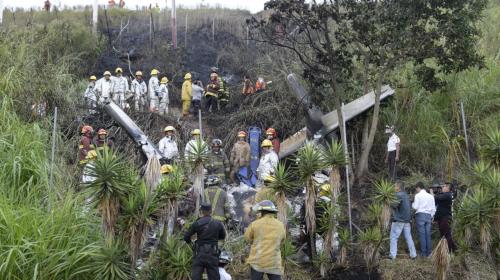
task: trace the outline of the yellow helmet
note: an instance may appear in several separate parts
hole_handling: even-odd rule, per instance
[[[115,70],[115,73],[122,73],[123,71],[121,67],[117,67]]]
[[[104,76],[109,75],[107,76],[111,76],[111,72],[109,71],[105,71],[103,75]]]
[[[266,176],[264,179],[264,183],[271,183],[276,181],[276,178],[274,176],[270,175]]]
[[[189,79],[193,78],[192,77],[191,73],[186,73],[184,77],[185,80]]]
[[[164,132],[173,131],[175,131],[175,128],[172,126],[167,126],[166,128],[165,126]]]
[[[97,152],[94,150],[89,150],[86,156],[87,161],[88,160],[92,160],[96,158],[97,156]]]
[[[267,139],[266,139],[262,141],[261,147],[272,147],[273,145],[271,141]]]
[[[138,76],[143,76],[143,75],[142,71],[136,71],[135,75]]]
[[[167,174],[173,172],[173,170],[174,170],[172,165],[166,164],[161,166],[161,174]]]
[[[93,76],[90,76],[89,80],[93,81],[97,80],[96,76],[95,75],[91,75]]]
[[[151,75],[158,75],[159,73],[160,72],[156,69],[152,69],[151,71]]]
[[[160,82],[161,84],[165,84],[169,82],[167,81],[169,81],[167,77],[163,77]]]
[[[330,184],[328,183],[324,183],[326,184],[322,184],[320,187],[319,195],[322,196],[329,196],[331,194],[332,188]]]
[[[199,129],[194,129],[191,133],[191,135],[194,135],[192,136],[197,135],[201,135],[201,131]]]

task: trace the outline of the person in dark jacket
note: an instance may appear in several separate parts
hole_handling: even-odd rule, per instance
[[[410,258],[416,258],[416,251],[414,243],[412,239],[411,232],[411,227],[410,223],[411,219],[411,209],[410,202],[408,194],[404,191],[403,187],[403,183],[398,181],[395,185],[395,189],[397,201],[392,205],[393,212],[391,228],[390,235],[390,258],[395,260],[397,253],[397,243],[400,235],[403,232],[406,241],[410,252]]]
[[[218,270],[219,256],[220,252],[218,246],[218,240],[225,240],[226,234],[222,222],[212,219],[211,214],[212,205],[203,203],[200,208],[202,216],[198,220],[194,222],[184,236],[184,240],[189,244],[191,243],[191,239],[194,234],[198,236],[193,250],[194,254],[192,268],[192,272],[191,279],[196,280],[201,280],[203,272],[206,270],[208,276],[208,280],[219,280],[220,276]]]
[[[456,245],[452,237],[451,227],[452,213],[452,207],[453,195],[451,191],[451,184],[445,183],[442,188],[442,192],[434,195],[434,197],[436,204],[436,212],[434,218],[438,225],[439,226],[440,236],[446,238],[450,252],[456,251]],[[434,194],[431,187],[431,194]]]

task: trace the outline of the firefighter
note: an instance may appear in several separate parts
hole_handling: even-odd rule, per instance
[[[225,108],[229,102],[229,90],[227,86],[226,82],[218,72],[218,68],[216,67],[212,67],[211,69],[211,73],[213,73],[217,74],[217,80],[219,84],[218,97],[218,101],[221,108]]]
[[[274,171],[278,164],[279,160],[278,155],[274,152],[271,140],[266,139],[261,143],[262,151],[262,155],[257,170],[257,174],[260,181],[263,182],[266,177],[274,173]]]
[[[264,91],[265,90],[267,85],[265,81],[262,77],[259,77],[257,81],[256,80],[255,89],[255,93],[259,93]]]
[[[244,78],[244,83],[242,91],[242,94],[246,96],[253,94],[255,91],[252,85],[252,83],[249,76],[247,75],[245,75]]]
[[[97,134],[98,137],[96,143],[96,149],[97,151],[102,150],[106,148],[112,148],[114,144],[112,140],[110,139],[108,139],[108,134],[106,130],[102,128],[100,129],[99,129]]]
[[[95,90],[96,82],[96,76],[92,75],[89,79],[89,83],[86,90],[85,89],[84,97],[85,103],[87,107],[89,113],[92,114],[96,113],[95,108],[96,110],[97,102],[97,98]]]
[[[187,117],[189,114],[189,110],[191,105],[192,95],[192,77],[191,73],[186,73],[184,77],[184,81],[182,87],[182,93],[181,97],[182,103],[182,111],[183,117]]]
[[[264,200],[257,204],[255,208],[260,214],[260,218],[251,223],[245,232],[244,237],[251,245],[250,253],[247,262],[251,267],[251,280],[262,280],[265,274],[271,280],[280,280],[285,271],[282,263],[281,248],[285,241],[286,233],[284,224],[274,217],[278,210],[272,202],[268,200]]]
[[[236,180],[236,176],[239,172],[240,168],[247,167],[247,171],[249,169],[250,159],[250,146],[246,140],[247,134],[245,131],[240,131],[237,135],[238,140],[234,145],[231,151],[230,158],[231,170],[230,174],[230,178],[234,183]]]
[[[206,167],[209,175],[216,175],[221,179],[223,183],[226,183],[229,178],[230,167],[228,158],[225,153],[222,149],[222,141],[219,139],[213,139],[211,143],[211,151],[209,155],[209,159],[208,163]]]
[[[123,72],[122,68],[118,67],[117,67],[115,71],[116,76],[114,77],[112,93],[113,93],[113,100],[120,108],[125,109],[125,94],[129,92],[129,87],[127,78],[123,76]]]
[[[193,235],[197,234],[197,239],[193,250],[194,254],[193,258],[191,280],[201,280],[203,272],[206,270],[208,276],[208,280],[219,280],[220,278],[218,267],[219,257],[220,251],[218,245],[218,240],[225,240],[226,234],[223,224],[220,221],[216,220],[211,217],[212,207],[209,203],[203,203],[200,208],[201,216],[198,220],[194,222],[184,236],[184,241],[191,245],[191,239]]]
[[[229,220],[230,216],[229,202],[228,199],[227,194],[221,187],[221,181],[219,177],[215,175],[209,175],[205,183],[204,201],[211,204],[212,206],[213,213],[212,217],[216,220],[220,221],[224,223]]]
[[[92,127],[88,125],[84,125],[81,130],[82,136],[80,139],[79,144],[79,165],[83,167],[86,164],[87,160],[86,158],[89,151],[94,150],[95,146],[93,145],[92,138],[93,129]]]
[[[191,133],[192,139],[186,144],[185,148],[184,157],[187,159],[195,154],[197,154],[197,146],[198,141],[199,141],[201,145],[200,149],[204,149],[201,151],[201,155],[202,154],[208,155],[209,151],[207,146],[201,137],[201,131],[198,129],[194,129]]]
[[[135,78],[132,82],[131,86],[131,90],[133,94],[134,104],[134,108],[136,111],[143,110],[146,104],[146,96],[148,88],[147,87],[146,83],[143,79],[143,75],[142,71],[137,71],[135,74]]]
[[[169,126],[165,127],[164,131],[165,137],[160,140],[159,145],[159,149],[162,154],[167,160],[167,161],[171,163],[172,162],[179,157],[179,153],[177,144],[175,140],[175,128],[172,126]]]
[[[149,110],[150,112],[154,112],[158,111],[159,101],[159,86],[160,88],[158,77],[159,71],[156,69],[152,69],[151,72],[151,76],[149,80],[148,88],[150,104],[149,102]]]
[[[272,142],[274,152],[279,155],[280,147],[280,140],[277,136],[277,133],[275,129],[273,128],[268,128],[266,131],[266,138]]]
[[[217,101],[220,88],[220,85],[218,79],[218,74],[216,73],[211,73],[210,75],[210,79],[207,86],[205,95],[206,101],[205,106],[205,110],[207,113],[212,112],[217,110]]]
[[[158,99],[159,97],[159,114],[161,115],[168,114],[169,99],[169,95],[167,83],[168,83],[168,79],[167,77],[163,77],[160,82],[159,94]]]
[[[113,82],[111,79],[111,74],[109,71],[105,71],[102,78],[97,81],[96,84],[95,91],[98,98],[99,96],[99,101],[101,104],[105,104],[109,103],[113,86]]]

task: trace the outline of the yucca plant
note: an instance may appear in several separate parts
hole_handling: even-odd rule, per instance
[[[385,232],[389,228],[392,211],[391,210],[391,206],[397,201],[394,189],[394,184],[386,180],[383,179],[376,183],[375,184],[375,194],[373,198],[375,202],[380,204],[383,207],[380,219],[382,228]]]
[[[376,225],[381,226],[382,224],[382,215],[384,207],[381,204],[377,203],[371,203],[368,207],[368,219],[372,225]]]
[[[95,181],[89,183],[84,186],[88,191],[90,197],[97,207],[101,215],[102,221],[102,226],[104,234],[109,237],[113,237],[115,233],[115,227],[120,209],[120,202],[130,191],[132,187],[129,169],[124,159],[113,150],[107,149],[103,149],[98,155],[92,166],[88,168],[90,176],[96,177]]]
[[[141,255],[143,246],[146,239],[146,235],[151,227],[154,223],[153,216],[158,210],[158,206],[149,189],[142,180],[136,182],[134,185],[135,189],[127,198],[122,200],[122,212],[120,216],[120,223],[124,237],[128,242],[130,253],[131,268],[133,272],[136,267],[137,258]]]
[[[155,192],[155,199],[158,203],[161,210],[160,219],[159,223],[165,226],[162,239],[164,241],[173,234],[174,224],[177,218],[178,206],[179,201],[186,196],[186,182],[182,170],[174,166],[174,171],[167,176],[164,177]]]
[[[146,185],[150,190],[154,190],[157,187],[161,180],[161,165],[159,159],[155,156],[151,156],[148,160],[145,166],[144,181]]]
[[[331,168],[330,175],[330,183],[332,187],[332,194],[333,198],[332,203],[336,205],[341,189],[341,185],[340,170],[347,162],[345,154],[343,150],[343,146],[337,141],[331,140],[333,141],[322,150],[322,155],[326,165]]]
[[[313,179],[313,174],[326,166],[320,150],[310,142],[304,145],[298,152],[296,159],[297,169],[297,173],[302,182],[304,183],[306,188],[305,209],[305,220],[311,246],[311,257],[316,256],[316,251],[314,237],[316,230],[316,216],[315,212],[316,196],[316,191]]]
[[[338,238],[339,236],[339,253],[337,259],[337,264],[341,267],[347,267],[348,265],[348,258],[347,260],[348,254],[348,250],[350,247],[351,242],[351,238],[350,233],[348,229],[341,229],[340,228]]]
[[[449,254],[447,241],[443,236],[436,247],[432,253],[431,258],[432,258],[432,262],[436,270],[436,279],[439,280],[446,280],[447,271],[448,271],[450,263],[450,254]]]
[[[195,215],[198,216],[199,214],[199,209],[201,202],[203,199],[203,190],[204,184],[203,179],[204,164],[208,161],[209,157],[208,158],[209,150],[208,146],[205,142],[198,138],[193,144],[189,143],[187,144],[192,146],[188,153],[185,157],[187,161],[191,168],[193,181],[193,185],[194,195],[196,198],[196,204]]]
[[[382,234],[379,228],[376,226],[374,227],[370,227],[359,233],[359,240],[361,245],[363,249],[363,258],[367,267],[368,271],[371,272],[377,263],[379,258],[379,249],[382,242],[383,238]]]
[[[178,236],[174,236],[173,238],[169,238],[166,242],[161,243],[159,251],[154,253],[154,254],[149,260],[146,269],[147,279],[173,279],[186,280],[190,279],[191,273],[191,263],[193,256],[191,248]]]
[[[272,175],[273,179],[267,187],[270,188],[275,195],[275,199],[277,204],[278,212],[277,216],[280,221],[286,226],[288,222],[287,216],[288,210],[288,201],[285,195],[292,193],[297,187],[290,173],[288,168],[283,164],[285,163],[280,163],[275,170],[274,174]]]
[[[487,132],[486,131],[486,136],[484,142],[480,148],[481,154],[481,158],[484,160],[497,167],[500,167],[500,130],[497,128],[489,128]]]
[[[128,259],[127,248],[121,240],[116,238],[107,238],[103,245],[92,253],[91,256],[92,262],[86,266],[82,268],[82,271],[87,271],[91,272],[94,280],[128,280],[132,278],[132,273]]]
[[[338,204],[326,203],[321,203],[321,205],[323,212],[319,218],[320,224],[320,231],[325,233],[323,235],[324,241],[323,246],[323,251],[325,256],[332,256],[332,252],[337,248],[334,247],[335,243],[334,239],[337,232],[337,227],[338,223],[337,218],[340,214],[340,208]]]

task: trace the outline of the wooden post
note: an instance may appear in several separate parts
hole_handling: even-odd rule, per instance
[[[246,29],[246,44],[248,47],[249,43],[249,27],[247,24]]]
[[[171,21],[172,37],[172,44],[174,49],[178,48],[177,47],[177,34],[176,15],[176,7],[175,0],[172,0],[172,17]]]
[[[149,35],[150,42],[150,47],[152,50],[153,46],[153,19],[152,8],[150,8],[150,32],[149,30],[150,36]]]
[[[186,11],[185,20],[185,46],[187,49],[187,45],[188,31],[188,15]]]
[[[465,141],[467,152],[467,157],[469,162],[469,164],[471,160],[470,155],[469,145],[467,129],[465,116],[463,103],[464,102],[460,101],[460,105],[462,121],[464,132]]]
[[[215,20],[213,17],[212,22],[212,41],[215,41]]]
[[[98,0],[94,0],[93,3],[93,14],[92,14],[93,30],[94,34],[97,34],[98,15]]]

